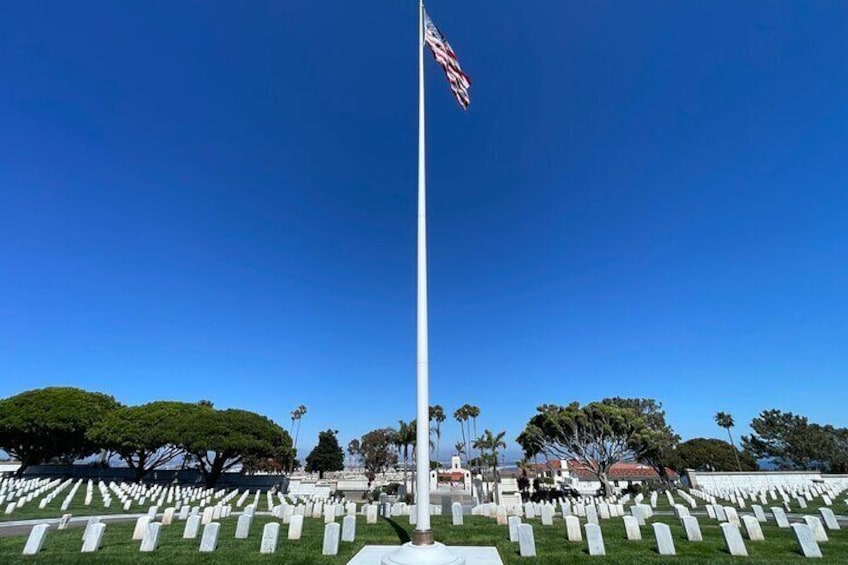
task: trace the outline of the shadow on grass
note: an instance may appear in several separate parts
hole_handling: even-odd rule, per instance
[[[390,525],[397,535],[402,545],[411,541],[411,539],[409,535],[404,528],[400,526],[397,522],[389,518],[382,518]]]

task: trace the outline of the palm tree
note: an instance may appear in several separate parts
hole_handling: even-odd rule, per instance
[[[490,430],[486,429],[481,437],[476,441],[474,446],[482,452],[488,450],[490,453],[489,457],[492,464],[493,471],[494,491],[494,502],[498,503],[497,489],[498,481],[497,464],[498,456],[498,452],[501,448],[505,449],[507,444],[503,441],[506,432],[502,431],[496,435]]]
[[[465,446],[464,442],[456,442],[454,447],[457,455],[459,458],[465,451]]]
[[[474,436],[472,437],[477,437],[476,419],[480,414],[480,408],[476,406],[472,405],[468,405],[468,416],[472,419],[473,423],[473,430]],[[478,473],[479,471],[480,463],[482,459],[482,450],[478,449]]]
[[[735,424],[733,417],[729,414],[721,411],[716,414],[714,418],[718,426],[727,429],[730,444],[733,450],[737,465],[737,469],[741,472],[742,471],[737,449],[734,444],[731,432],[731,429]]]
[[[396,437],[396,444],[400,452],[402,449],[404,462],[404,487],[408,489],[407,479],[408,467],[409,448],[415,444],[416,434],[416,420],[408,423],[399,419],[399,428]]]
[[[437,404],[437,405],[429,407],[429,418],[431,422],[435,422],[434,430],[436,435],[436,446],[435,453],[437,464],[439,461],[439,453],[441,433],[440,430],[441,423],[443,423],[446,419],[443,407]]]
[[[290,437],[292,434],[291,432],[294,428],[295,420],[297,423],[297,429],[294,435],[293,446],[293,450],[296,454],[296,450],[299,433],[301,419],[307,413],[307,407],[303,405],[300,405],[290,413],[291,417]],[[291,471],[294,472],[294,455],[293,457]]]
[[[460,425],[462,436],[462,441],[463,447],[467,445],[465,429],[465,423],[468,419],[467,404],[457,409],[454,413],[454,418]],[[465,451],[467,461],[468,457],[468,453]]]

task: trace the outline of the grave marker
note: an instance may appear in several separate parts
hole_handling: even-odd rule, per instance
[[[536,555],[535,540],[532,526],[529,524],[520,524],[518,527],[518,532],[519,552],[522,557],[535,557]]]

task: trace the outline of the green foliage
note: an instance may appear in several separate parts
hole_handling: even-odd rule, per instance
[[[735,455],[739,455],[739,463],[743,471],[757,471],[758,467],[756,460],[747,453],[738,451],[726,441],[710,438],[693,438],[677,446],[673,456],[672,465],[677,471],[682,473],[686,469],[693,469],[699,471],[734,471],[738,469]]]
[[[101,447],[88,438],[86,433],[110,411],[118,407],[118,403],[110,396],[69,387],[49,387],[24,392],[15,396],[0,400],[0,447],[21,462],[20,475],[29,466],[46,462],[57,457],[67,462],[94,454]]]
[[[136,480],[140,480],[150,471],[163,466],[184,452],[179,445],[181,429],[185,427],[185,420],[195,411],[212,409],[200,404],[192,404],[180,402],[159,401],[138,406],[120,407],[109,412],[89,430],[88,437],[93,443],[115,453],[132,469],[136,472]]]
[[[805,417],[773,409],[764,411],[750,423],[754,434],[742,438],[744,449],[757,459],[767,459],[780,470],[819,470],[827,472],[845,472],[848,467],[848,430],[831,426],[812,423]]]
[[[214,485],[222,473],[241,463],[245,457],[252,458],[271,458],[290,466],[293,455],[292,439],[286,431],[266,417],[248,411],[232,409],[220,410],[201,408],[190,413],[180,427],[180,445],[198,461],[199,468],[209,486]]]
[[[631,407],[612,403],[594,402],[581,407],[578,402],[566,406],[542,405],[537,409],[538,413],[532,417],[516,441],[521,445],[528,457],[543,453],[559,458],[576,459],[590,469],[604,486],[605,492],[610,493],[611,489],[607,476],[610,468],[619,461],[643,455],[638,451],[641,438],[648,433],[648,423],[644,416]]]
[[[344,469],[344,453],[336,438],[337,431],[329,429],[319,433],[318,443],[306,459],[306,470],[309,472],[318,472],[321,479],[326,471],[339,471]]]
[[[395,441],[396,431],[390,428],[380,428],[367,433],[360,439],[360,452],[369,482],[373,481],[378,473],[382,473],[391,466],[397,463],[397,453],[392,449]]]
[[[645,398],[622,398],[616,397],[604,399],[601,403],[632,410],[640,416],[644,424],[639,432],[633,436],[630,446],[639,461],[651,466],[663,482],[669,482],[666,468],[670,465],[675,448],[681,439],[666,422],[662,404],[653,399]]]

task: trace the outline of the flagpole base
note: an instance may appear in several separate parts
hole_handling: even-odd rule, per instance
[[[407,543],[403,545],[397,550],[384,556],[381,561],[381,565],[465,565],[465,559],[457,556],[450,552],[446,546],[440,543],[432,542],[430,544],[422,545],[416,545],[412,543]],[[430,532],[431,539],[432,541],[432,532]]]

